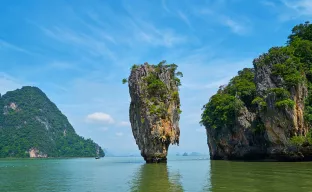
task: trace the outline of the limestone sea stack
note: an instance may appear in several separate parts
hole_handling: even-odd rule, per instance
[[[205,105],[201,123],[206,127],[210,154],[212,159],[247,160],[260,160],[267,159],[281,161],[312,161],[312,25],[308,22],[294,27],[286,45],[281,47],[273,47],[268,52],[261,55],[253,61],[254,68],[246,68],[240,71],[236,77],[232,78],[227,86],[221,86],[217,93],[210,98],[209,102]]]
[[[179,86],[181,85],[179,77],[183,76],[181,72],[176,72],[177,65],[173,64],[167,64],[164,60],[157,65],[152,65],[145,63],[142,65],[133,65],[129,78],[122,80],[125,84],[128,80],[129,91],[131,98],[129,113],[132,130],[134,137],[144,159],[148,163],[153,163],[166,162],[167,158],[168,148],[170,144],[179,144],[180,128],[179,130],[180,109]]]

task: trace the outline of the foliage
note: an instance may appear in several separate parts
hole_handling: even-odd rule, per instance
[[[218,128],[225,126],[229,126],[230,127],[234,125],[237,112],[244,106],[251,108],[252,106],[252,101],[254,100],[256,93],[256,87],[254,81],[254,70],[252,69],[246,68],[238,72],[238,75],[231,79],[229,84],[225,87],[221,87],[218,92],[218,93],[211,97],[210,101],[203,107],[204,111],[202,114],[202,119],[200,123],[207,127]]]
[[[275,101],[275,105],[276,107],[281,109],[288,108],[292,108],[295,104],[295,102],[294,101],[290,99],[290,92],[283,88],[271,88],[273,89],[269,89],[268,92],[270,94],[274,94],[276,98]]]
[[[272,88],[268,90],[268,93],[274,93],[277,99],[277,100],[281,100],[286,99],[289,97],[290,97],[290,95],[289,91],[285,90],[287,89],[281,88]]]
[[[289,99],[284,99],[286,100],[277,101],[275,104],[276,107],[279,108],[283,109],[286,108],[293,108],[295,104],[295,102],[293,100]]]
[[[178,101],[179,99],[179,95],[178,91],[174,91],[174,93],[173,91],[171,97],[174,101]]]
[[[239,71],[237,76],[231,79],[229,84],[228,85],[225,89],[225,93],[226,92],[234,96],[238,96],[245,104],[248,107],[250,107],[255,96],[256,92],[256,87],[254,81],[254,70],[249,68],[246,68],[241,71]]]
[[[134,70],[138,68],[139,66],[140,65],[133,64],[133,67],[132,65],[131,70]]]
[[[312,90],[311,92],[312,87],[312,83],[309,83],[308,90],[309,90],[307,98],[305,100],[305,104],[304,117],[305,121],[309,123],[311,126],[312,122]]]
[[[253,105],[257,105],[261,107],[261,108],[265,108],[267,105],[265,101],[262,97],[256,97],[252,102]]]
[[[181,77],[183,77],[183,73],[179,71],[179,72],[176,73],[176,76]]]
[[[29,157],[28,150],[34,147],[51,157],[94,157],[96,154],[96,149],[98,146],[91,139],[85,140],[84,138],[77,135],[65,116],[59,110],[54,103],[52,103],[40,89],[33,87],[24,87],[18,90],[9,92],[0,98],[0,108],[4,110],[5,113],[0,115],[0,157]],[[100,147],[99,151],[101,156],[105,156],[103,151]],[[16,105],[16,109],[13,109],[9,106],[13,103]]]
[[[291,44],[296,38],[300,38],[300,39],[312,41],[312,26],[309,21],[307,21],[303,24],[300,24],[295,26],[292,30],[292,34],[288,36],[288,44]]]
[[[129,81],[125,78],[123,79],[122,80],[123,85],[124,84],[128,82]]]
[[[177,109],[179,114],[183,113],[181,112],[183,111],[179,108]]]
[[[218,128],[225,126],[230,126],[234,125],[235,117],[237,113],[237,112],[242,106],[243,105],[241,101],[234,96],[229,94],[224,93],[220,93],[211,97],[210,101],[203,107],[204,111],[202,114],[202,118],[201,123],[207,127]]]
[[[300,146],[306,141],[306,137],[302,136],[293,136],[290,141],[293,145]]]
[[[152,73],[145,77],[145,81],[147,84],[147,88],[148,94],[152,96],[156,96],[156,95],[161,97],[165,95],[167,91],[167,88],[164,82],[160,80],[158,76],[156,74]]]
[[[310,129],[304,137],[303,135],[295,136],[291,137],[290,141],[293,145],[300,146],[304,144],[305,143],[310,143],[308,144],[312,145],[312,133]]]

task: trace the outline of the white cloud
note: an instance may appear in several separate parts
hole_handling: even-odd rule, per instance
[[[124,133],[122,132],[116,132],[116,136],[120,137],[124,135]]]
[[[118,124],[119,126],[130,127],[131,126],[130,122],[126,121],[122,121]]]
[[[101,123],[112,124],[114,123],[114,119],[108,114],[100,112],[96,112],[91,114],[90,114],[86,117],[86,121],[90,123]]]

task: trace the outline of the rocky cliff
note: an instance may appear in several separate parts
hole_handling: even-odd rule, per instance
[[[312,26],[308,22],[294,27],[288,41],[287,45],[283,47],[273,47],[267,53],[263,54],[253,61],[254,68],[241,70],[238,75],[232,79],[228,85],[220,87],[218,93],[211,97],[210,101],[205,105],[201,123],[206,127],[209,147],[211,159],[240,159],[244,160],[257,159],[270,159],[286,161],[312,160],[312,136],[311,132],[312,114],[312,38]]]
[[[95,157],[99,146],[90,139],[85,139],[76,134],[75,130],[68,121],[66,117],[48,98],[39,88],[27,86],[17,90],[8,92],[4,95],[0,97],[0,157],[33,157],[37,158],[54,157]],[[103,150],[99,149],[100,156],[104,156]]]
[[[131,98],[129,113],[132,130],[134,137],[143,157],[147,163],[162,162],[166,162],[169,144],[179,144],[179,140],[180,132],[179,127],[180,111],[180,102],[178,88],[180,84],[180,80],[177,76],[182,76],[182,72],[176,72],[177,65],[173,64],[165,64],[164,60],[157,65],[151,65],[147,63],[140,65],[135,65],[132,67],[130,76],[124,83],[128,81],[129,91]]]

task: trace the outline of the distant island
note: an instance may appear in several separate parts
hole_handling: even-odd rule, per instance
[[[271,48],[268,52],[261,55],[253,61],[254,68],[246,68],[238,72],[238,75],[230,80],[229,84],[225,86],[221,86],[217,93],[211,97],[209,101],[203,108],[201,124],[206,127],[208,136],[208,142],[211,159],[250,160],[270,159],[282,161],[293,161],[312,160],[312,133],[311,129],[312,125],[312,25],[308,22],[295,26],[292,31],[285,46],[275,47]]]
[[[19,158],[30,157],[40,158],[55,157],[103,157],[105,154],[101,147],[90,139],[85,139],[77,134],[65,115],[62,114],[55,104],[51,102],[48,98],[39,88],[35,87],[26,86],[14,91],[10,91],[2,96],[0,94],[0,107],[1,111],[0,116],[0,158],[11,157]]]

